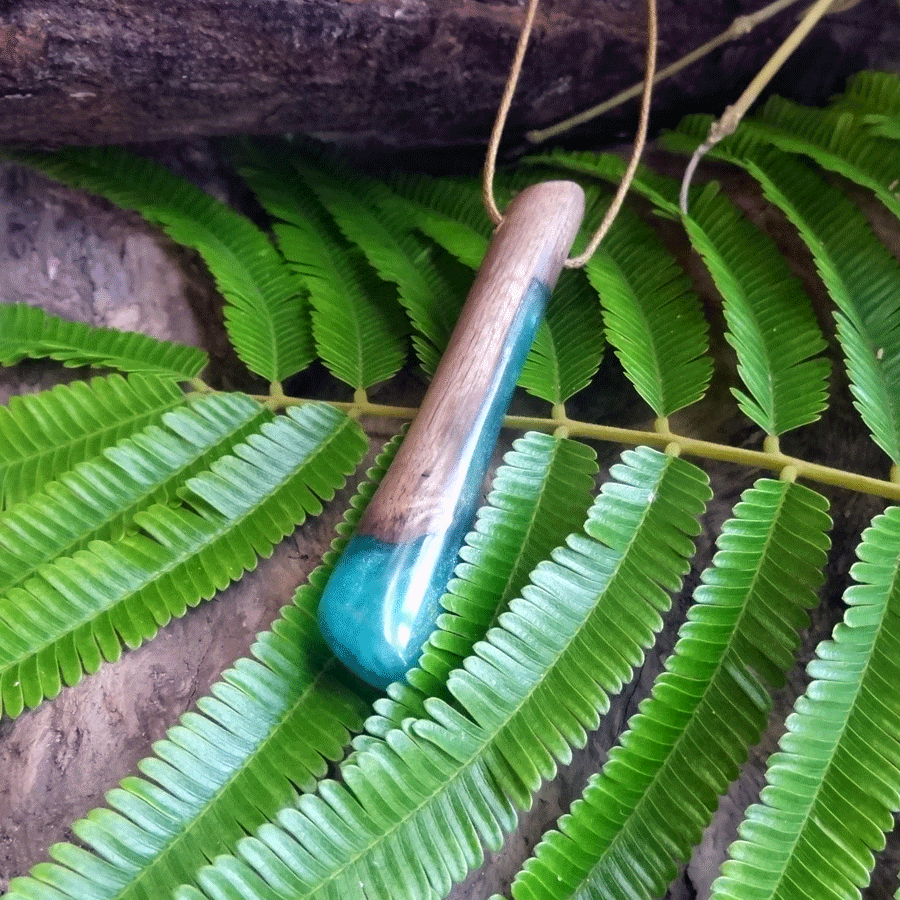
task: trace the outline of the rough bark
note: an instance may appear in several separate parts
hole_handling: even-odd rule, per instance
[[[131,142],[200,135],[304,132],[350,144],[396,148],[477,145],[485,140],[522,21],[522,0],[0,0],[0,141],[47,144]],[[543,0],[510,124],[511,136],[555,121],[614,94],[641,77],[646,7],[642,0]],[[847,73],[866,67],[896,67],[900,52],[900,12],[894,0],[863,0],[857,7],[824,21],[781,77],[781,91],[807,101],[825,99]],[[795,21],[791,10],[688,70],[658,92],[656,107],[661,123],[696,106],[700,97],[725,104],[759,67]],[[764,6],[764,0],[659,0],[661,63],[670,62],[727,27],[735,16]],[[594,133],[614,138],[633,114],[624,119],[614,117],[593,127]]]

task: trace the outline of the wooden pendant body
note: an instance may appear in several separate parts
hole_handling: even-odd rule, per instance
[[[583,216],[584,195],[580,187],[570,182],[545,182],[526,189],[514,200],[494,236],[428,392],[390,468],[368,506],[323,595],[319,619],[326,639],[342,661],[368,682],[382,687],[402,677],[415,663],[440,611],[439,600],[454,569],[462,540],[471,523],[502,420],[551,291],[558,278]]]

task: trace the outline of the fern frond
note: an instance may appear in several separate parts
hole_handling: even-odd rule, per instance
[[[70,844],[56,844],[48,851],[56,863],[42,864],[10,885],[9,900],[61,900],[62,896],[74,900],[155,900],[168,895],[210,859],[273,816],[279,808],[295,803],[299,792],[309,791],[325,773],[326,761],[339,759],[351,732],[359,730],[371,690],[346,672],[323,643],[316,620],[317,603],[338,555],[392,459],[399,442],[395,439],[381,454],[352,499],[338,531],[343,534],[269,630],[259,636],[249,657],[237,661],[198,703],[199,714],[188,712],[155,749],[155,756],[138,763],[146,778],[127,778],[105,798],[113,809],[96,809],[71,827],[92,853]],[[128,842],[128,856],[121,854],[122,840]]]
[[[0,407],[0,509],[11,506],[39,490],[62,473],[157,419],[165,412],[187,402],[176,381],[155,376],[133,375],[126,379],[117,374],[60,386],[38,394],[12,397],[6,407]]]
[[[662,622],[660,615],[688,567],[699,515],[710,492],[704,475],[685,461],[644,449],[624,454],[625,463],[613,469],[620,482],[608,484],[589,514],[585,535],[576,536],[532,573],[532,581],[461,668],[450,674],[448,686],[460,709],[432,697],[425,703],[429,717],[411,721],[355,755],[341,770],[344,783],[321,782],[319,788],[238,845],[238,856],[221,857],[197,879],[207,898],[267,898],[282,895],[360,898],[442,895],[483,857],[480,840],[495,849],[516,820],[514,805],[527,806],[541,778],[554,774],[555,760],[569,758],[571,744],[582,744],[607,703],[606,692],[624,685]],[[205,895],[191,886],[176,891],[178,900],[195,900]]]
[[[858,73],[849,79],[844,93],[835,98],[831,108],[837,111],[848,111],[860,117],[863,124],[872,134],[896,140],[900,137],[900,80],[896,73],[867,71]]]
[[[584,175],[607,182],[618,183],[626,168],[626,161],[614,154],[583,151],[570,151],[558,148],[548,153],[540,154],[525,158],[525,163],[558,171]],[[671,179],[658,175],[642,165],[637,168],[633,184],[634,192],[649,200],[667,217],[676,219],[681,218],[677,200],[677,189],[673,190],[674,184]]]
[[[545,835],[511,888],[516,900],[587,897],[653,900],[661,896],[709,822],[718,802],[766,726],[771,703],[767,688],[781,686],[799,645],[798,631],[806,622],[805,610],[817,604],[815,590],[821,582],[830,523],[823,497],[799,485],[764,479],[744,494],[722,532],[713,566],[704,573],[678,642],[649,699],[643,702],[600,773],[592,777],[582,797],[560,821],[557,830]],[[681,814],[673,817],[670,806],[677,796]]]
[[[772,145],[785,152],[807,156],[820,166],[872,190],[894,215],[900,216],[900,198],[897,193],[897,170],[900,163],[900,149],[897,142],[870,134],[853,113],[803,107],[778,97],[771,97],[756,118],[745,120],[736,136],[746,148],[755,144]],[[705,139],[713,117],[699,115],[686,117],[679,126],[679,132],[694,136],[703,132],[701,140]]]
[[[760,804],[751,806],[711,893],[714,900],[766,897],[793,898],[858,898],[875,863],[872,851],[884,847],[884,833],[893,827],[892,811],[900,808],[900,712],[891,693],[900,681],[900,648],[897,631],[900,620],[900,508],[890,508],[865,532],[851,573],[857,582],[844,595],[849,608],[830,641],[823,642],[807,669],[813,680],[787,720],[787,732],[770,760]]]
[[[419,262],[434,285],[435,292],[429,304],[414,308],[410,305],[406,307],[413,329],[412,342],[423,371],[430,375],[434,373],[443,355],[473,282],[471,270],[434,242],[419,234],[411,234],[409,240],[415,242],[420,249]]]
[[[405,206],[381,183],[365,179],[355,179],[349,189],[320,171],[300,168],[307,185],[327,209],[346,238],[360,248],[368,261],[382,279],[396,285],[400,300],[419,338],[415,343],[417,354],[426,372],[432,373],[446,345],[470,286],[471,278],[463,285],[458,278],[448,277],[446,266],[436,265],[433,244],[418,234]]]
[[[437,179],[423,175],[403,173],[392,176],[388,182],[394,193],[405,201],[404,209],[413,225],[471,269],[476,269],[480,266],[493,230],[493,226],[485,211],[478,183],[471,179]]]
[[[553,404],[562,404],[589,384],[599,367],[604,351],[604,337],[599,306],[594,292],[583,274],[572,270],[564,270],[550,298],[545,316],[527,356],[518,383],[531,394]]]
[[[760,180],[767,198],[783,209],[799,231],[814,256],[819,274],[841,312],[835,314],[838,336],[844,351],[856,406],[874,438],[895,464],[900,464],[900,304],[900,265],[874,234],[860,210],[839,191],[795,161],[782,155],[756,152],[743,160],[749,171]]]
[[[83,673],[96,671],[102,660],[117,660],[124,644],[133,648],[154,635],[159,627],[255,567],[259,556],[270,554],[275,544],[309,515],[321,512],[320,498],[329,499],[362,457],[366,443],[356,423],[329,407],[309,406],[263,425],[261,431],[212,464],[212,469],[191,479],[183,493],[184,505],[175,509],[158,505],[138,513],[133,520],[142,531],[113,542],[92,542],[87,549],[43,567],[36,575],[0,599],[0,702],[4,713],[13,716],[79,681]]]
[[[728,327],[726,338],[738,355],[738,371],[749,393],[732,389],[743,411],[769,435],[779,435],[816,420],[827,404],[828,361],[818,355],[827,347],[799,279],[794,276],[770,239],[741,216],[738,210],[719,194],[715,185],[709,185],[691,202],[691,215],[684,220],[691,241],[702,255],[725,302],[723,309]]]
[[[690,215],[683,221],[694,248],[701,254],[725,303],[723,309],[728,327],[726,338],[738,354],[738,371],[749,393],[732,388],[742,411],[769,434],[778,435],[816,420],[826,405],[828,361],[818,355],[827,347],[808,301],[800,281],[792,273],[770,238],[743,218],[713,182],[691,201]],[[632,187],[668,214],[678,215],[678,184],[670,179],[640,171]],[[617,157],[605,157],[592,173],[601,178],[615,178],[625,164]],[[578,155],[571,164],[580,171],[590,169],[588,162]],[[566,165],[566,155],[558,154],[551,157],[556,164]]]
[[[189,405],[162,415],[161,426],[152,425],[81,464],[0,515],[0,596],[29,577],[43,564],[86,547],[91,540],[114,540],[120,537],[133,520],[136,512],[153,504],[170,502],[187,479],[208,466],[210,459],[230,451],[251,430],[272,417],[268,411],[250,398],[236,394],[201,397]]]
[[[708,328],[697,297],[684,273],[650,228],[629,210],[623,209],[598,251],[586,266],[588,278],[600,296],[608,338],[634,387],[660,418],[700,400],[712,376],[712,362],[708,355]]]
[[[897,170],[900,163],[900,148],[897,143],[868,133],[854,115],[802,106],[778,97],[770,97],[751,126],[762,137],[782,150],[808,156],[824,168],[834,171],[865,187],[869,187],[893,214],[900,217],[900,198],[897,193]]]
[[[564,272],[550,299],[547,310],[525,362],[518,384],[530,393],[553,404],[563,403],[588,384],[599,366],[603,351],[603,334],[594,299],[579,273]],[[398,208],[395,198],[378,191],[370,202],[381,207],[382,216],[391,215],[396,235],[405,220],[407,227],[416,227],[454,257],[474,269],[481,265],[492,229],[473,182],[429,179],[423,176],[402,176],[391,183],[406,203]],[[436,350],[443,350],[464,298],[449,305],[442,299],[453,286],[430,275],[431,294],[421,285],[416,306],[421,310],[417,318],[429,321],[430,327],[426,335],[435,334],[430,343]],[[376,249],[383,261],[379,262],[366,251],[383,276],[399,283],[402,298],[404,290],[396,270],[399,246],[388,247],[385,240]],[[347,234],[362,244],[373,239],[359,220],[352,235],[342,226]],[[419,355],[427,372],[435,367],[434,356],[428,352]],[[514,184],[508,182],[498,186],[498,195],[504,198],[513,193]],[[406,236],[405,264],[416,244]],[[429,264],[420,248],[418,267]],[[410,302],[405,299],[404,304],[413,316]],[[433,267],[422,269],[427,275]]]
[[[860,209],[800,160],[737,135],[718,144],[712,153],[747,169],[759,181],[767,199],[782,210],[794,224],[815,259],[818,272],[840,312],[835,313],[838,337],[843,349],[856,406],[877,444],[885,451],[895,464],[900,464],[900,307],[896,301],[900,293],[900,265],[874,234]],[[666,142],[679,148],[697,138],[697,121],[687,122],[683,134],[672,134]]]
[[[375,714],[366,723],[367,732],[383,738],[391,728],[399,728],[407,717],[424,715],[424,699],[444,692],[448,673],[458,666],[527,583],[529,573],[572,533],[580,529],[592,500],[593,476],[597,468],[593,451],[581,442],[531,432],[518,439],[497,472],[486,505],[481,508],[460,552],[463,562],[458,565],[441,603],[448,613],[439,619],[439,627],[427,642],[416,669],[408,673],[406,681],[389,686],[388,697],[375,702]],[[357,740],[357,747],[366,745],[364,740]]]
[[[900,79],[896,73],[888,72],[864,71],[855,74],[848,79],[844,92],[833,99],[832,108],[844,109],[862,114],[873,114],[889,116],[900,116]]]
[[[201,349],[156,339],[139,333],[96,327],[51,316],[39,308],[20,303],[0,304],[0,365],[9,366],[23,359],[47,357],[63,362],[68,368],[83,365],[112,368],[127,372],[138,372],[187,381],[198,375],[208,362],[207,354]]]
[[[312,328],[318,355],[335,376],[356,389],[366,388],[395,374],[405,360],[407,327],[402,310],[391,295],[393,289],[378,280],[360,251],[344,240],[314,196],[298,170],[290,161],[276,154],[269,159],[248,158],[241,172],[267,210],[280,221],[273,227],[280,249],[291,268],[304,281],[312,308]]]
[[[16,156],[44,173],[70,185],[102,195],[118,206],[139,212],[148,221],[162,228],[174,241],[200,252],[226,302],[224,313],[229,337],[238,355],[250,370],[272,382],[279,382],[306,367],[315,358],[303,286],[285,264],[263,232],[249,220],[168,170],[146,159],[139,158],[119,148],[70,148],[55,154],[30,152]]]

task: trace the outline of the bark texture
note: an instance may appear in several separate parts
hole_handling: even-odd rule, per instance
[[[486,139],[523,18],[524,0],[0,0],[0,141],[44,144],[133,142],[202,135],[305,132],[345,144],[392,148],[479,145]],[[641,78],[645,38],[644,0],[543,0],[509,127],[511,138],[591,106]],[[781,75],[779,91],[806,101],[824,100],[849,72],[867,67],[896,68],[900,53],[900,10],[895,0],[863,0],[855,8],[826,19]],[[684,72],[657,92],[656,109],[661,124],[693,108],[704,98],[706,111],[725,104],[765,61],[796,20],[793,9]],[[670,62],[726,28],[736,16],[762,7],[766,0],[659,0],[661,65]],[[633,107],[591,128],[609,141],[632,131]]]

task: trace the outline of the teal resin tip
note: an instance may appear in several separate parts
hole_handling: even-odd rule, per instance
[[[399,680],[416,664],[441,611],[440,600],[455,569],[462,535],[455,528],[442,535],[428,535],[407,543],[393,544],[368,535],[356,535],[351,539],[328,581],[319,609],[319,624],[324,637],[341,662],[369,684],[382,689]]]

